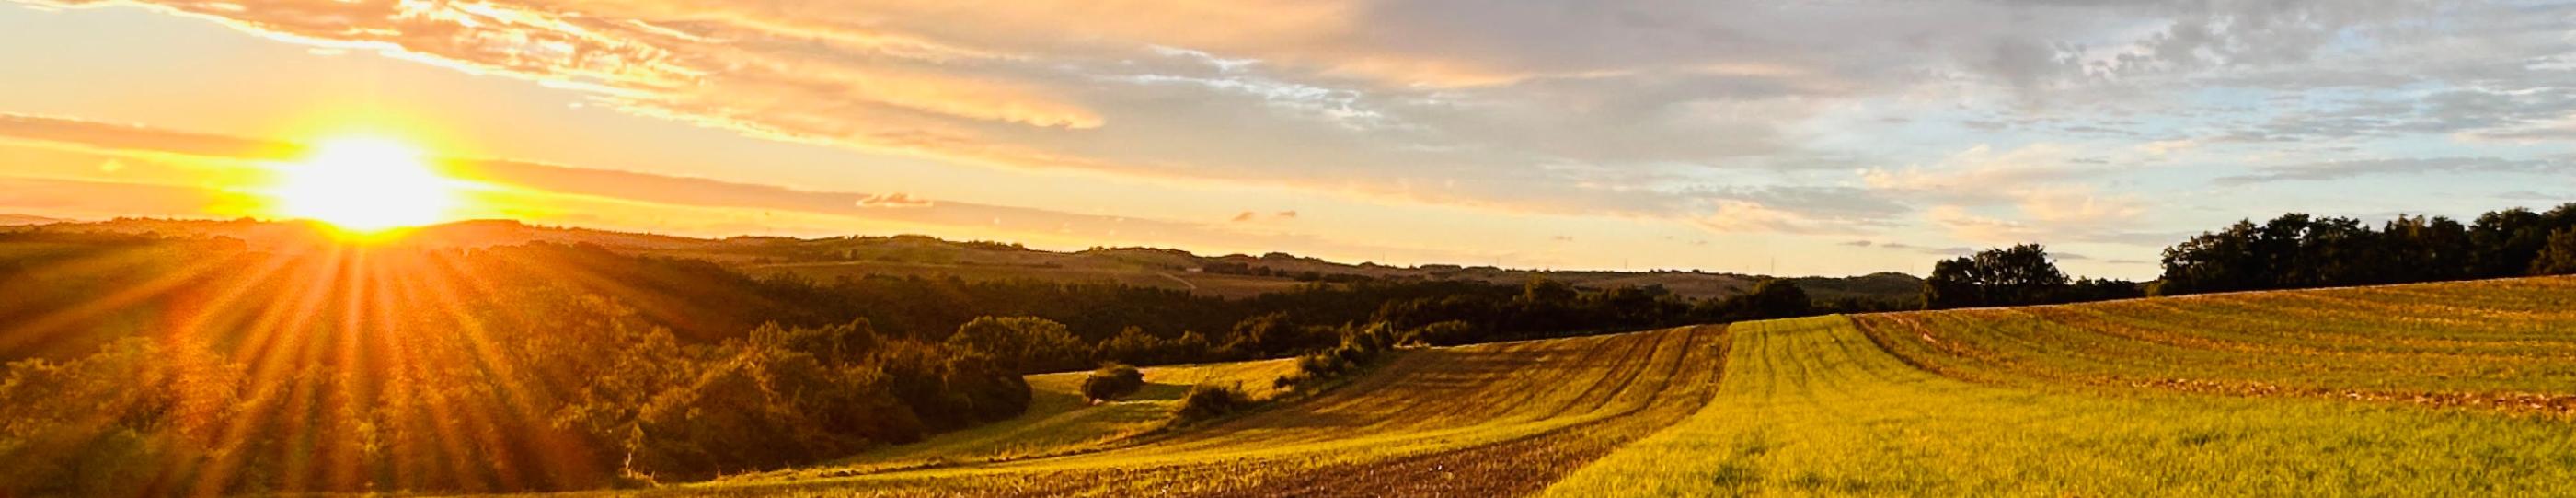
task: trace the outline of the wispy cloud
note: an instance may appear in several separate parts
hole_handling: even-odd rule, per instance
[[[2240,217],[2334,197],[2347,181],[2379,175],[2442,173],[2465,196],[2532,188],[2480,179],[2498,174],[2562,175],[2576,93],[2565,25],[2576,5],[2550,2],[2274,2],[1983,0],[1804,2],[1255,0],[963,1],[618,0],[354,1],[326,0],[14,0],[56,7],[142,6],[348,57],[386,56],[563,89],[586,106],[755,136],[918,158],[939,166],[1098,177],[1142,184],[1277,189],[1363,204],[1424,203],[1484,215],[1552,214],[1737,237],[1950,239],[1941,246],[2018,238],[2129,243],[2200,227],[2221,210]],[[925,217],[975,206],[882,193],[819,197],[790,192],[782,198]],[[162,149],[259,156],[285,153],[257,143],[187,143],[173,136]],[[1248,207],[1227,199],[1190,207],[1198,227],[1240,228],[1220,218]],[[105,129],[18,130],[76,143]],[[1258,207],[1254,219],[1288,219],[1276,207]]]
[[[905,193],[894,193],[890,194],[877,194],[864,197],[857,204],[863,207],[880,208],[913,208],[934,207],[936,203],[927,199],[916,199]]]
[[[2020,94],[2216,68],[2290,63],[2323,46],[2319,34],[2396,19],[2422,9],[2299,5],[2255,9],[2224,5],[2106,6],[2037,9],[2011,2],[1889,6],[1822,4],[1759,10],[1628,1],[1461,6],[1443,2],[1265,1],[1212,4],[1166,0],[919,3],[672,0],[428,2],[93,0],[20,0],[70,6],[134,4],[223,22],[242,30],[331,50],[372,51],[480,73],[508,75],[578,90],[603,107],[775,137],[999,167],[1085,170],[1172,178],[1285,185],[1383,198],[1534,212],[1697,219],[1742,205],[1707,201],[1691,193],[1729,186],[1685,173],[1701,167],[1771,167],[1816,152],[1797,129],[1847,100],[1912,96],[1965,85]],[[1831,224],[1857,221],[1772,200],[1741,199]],[[1860,29],[1905,36],[1849,36]]]
[[[2218,178],[2212,182],[2222,185],[2239,185],[2291,181],[2327,181],[2377,175],[2463,173],[2494,173],[2562,176],[2576,174],[2576,158],[2508,159],[2493,157],[2437,157],[2421,158],[2374,159],[2309,163],[2261,168],[2252,173]]]
[[[664,205],[793,212],[914,225],[1078,237],[1093,240],[1123,240],[1221,247],[1272,247],[1355,254],[1403,253],[1426,257],[1464,258],[1460,253],[1341,242],[1305,234],[1239,231],[1206,224],[1117,216],[1078,214],[1035,208],[938,201],[900,193],[877,194],[799,190],[782,187],[508,160],[445,158],[437,161],[458,177],[553,195],[568,195]],[[285,142],[51,118],[0,114],[0,147],[12,142],[74,147],[113,154],[174,155],[223,160],[268,161],[298,158],[303,147]],[[0,177],[10,188],[0,191],[0,206],[61,212],[181,215],[204,212],[208,206],[256,202],[239,192],[209,187]]]

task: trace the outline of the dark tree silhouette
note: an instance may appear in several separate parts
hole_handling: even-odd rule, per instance
[[[1079,388],[1084,396],[1094,403],[1113,401],[1135,393],[1145,386],[1143,375],[1136,367],[1123,364],[1109,364],[1092,371]]]
[[[2537,275],[2561,275],[2576,274],[2576,228],[2561,228],[2550,236],[2545,247],[2532,264],[2531,273]]]
[[[1037,373],[1070,370],[1090,361],[1089,346],[1070,333],[1064,324],[1042,318],[1024,317],[982,317],[966,323],[947,342],[951,345],[990,356],[1005,365],[1016,365],[1021,373]]]
[[[1939,262],[1925,282],[1924,298],[1925,306],[1932,309],[2033,304],[2048,302],[2069,285],[2069,279],[2049,258],[2044,247],[2036,244],[2022,244],[2006,248],[1988,249],[1972,255]]]
[[[2217,231],[2204,233],[2164,250],[2164,276],[2156,286],[2157,294],[2172,294],[2384,284],[2550,274],[2557,253],[2551,252],[2554,234],[2576,227],[2576,202],[2543,212],[2517,208],[2484,213],[2468,226],[2444,217],[2400,216],[2374,229],[2350,218],[2287,214],[2259,225],[2247,220]]]

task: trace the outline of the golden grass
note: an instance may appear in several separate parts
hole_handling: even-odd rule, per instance
[[[2473,282],[2219,295],[2037,307],[1824,317],[1618,335],[1411,351],[1338,389],[1243,416],[1166,433],[1147,433],[1192,375],[1264,388],[1286,363],[1206,365],[1147,372],[1156,388],[1127,403],[1084,407],[1073,393],[1079,373],[1031,377],[1041,397],[1029,417],[853,458],[841,466],[623,493],[728,496],[1256,496],[1332,494],[1492,496],[1925,495],[2017,496],[2260,495],[2576,495],[2576,432],[2563,417],[2576,390],[2576,277]]]
[[[1618,451],[1547,489],[1547,496],[1738,496],[1743,495],[2012,496],[2294,496],[2565,495],[2576,492],[2576,432],[2562,422],[2474,412],[2327,400],[2203,396],[2159,391],[2089,392],[1970,383],[1918,370],[1876,346],[1844,316],[1737,324],[1730,333],[1736,342],[1719,395],[1703,411],[1671,429]]]
[[[1679,419],[1704,403],[1723,355],[1723,330],[1717,327],[1408,351],[1367,376],[1316,397],[1301,399],[1258,413],[1062,457],[975,463],[834,477],[826,473],[792,472],[638,492],[680,495],[890,496],[1268,495],[1283,489],[1390,489],[1423,483],[1422,476],[1484,471],[1530,474],[1536,481],[1511,481],[1525,492],[1629,439]],[[994,448],[1002,440],[1081,440],[1034,433],[1040,422],[979,430],[943,440],[948,448]],[[1362,472],[1363,469],[1407,468],[1404,463],[1425,463],[1425,473]],[[1037,415],[1040,421],[1102,409],[1103,406]],[[1243,368],[1208,375],[1256,375]],[[1592,453],[1562,451],[1560,447],[1592,448]]]
[[[2352,398],[2576,416],[2576,278],[2552,277],[2314,290],[2241,293],[2052,306],[1855,316],[1864,331],[1906,360],[1948,375],[1991,382],[2088,385],[2115,388],[2144,388],[2244,395]]]
[[[1143,368],[1147,385],[1136,394],[1118,401],[1093,405],[1078,390],[1088,372],[1067,372],[1027,376],[1033,395],[1028,411],[1019,417],[970,429],[942,434],[921,442],[883,447],[826,465],[792,471],[742,477],[750,479],[802,478],[866,474],[894,469],[1003,461],[1081,452],[1113,446],[1163,426],[1181,397],[1193,384],[1239,385],[1256,401],[1280,394],[1272,380],[1295,371],[1294,359],[1152,367]]]

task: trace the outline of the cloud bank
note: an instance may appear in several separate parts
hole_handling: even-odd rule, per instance
[[[966,167],[1117,175],[1167,181],[1279,186],[1379,202],[1421,203],[1486,211],[1645,220],[1729,236],[1944,238],[1944,245],[2038,240],[2137,246],[2088,252],[2145,257],[2164,235],[2294,200],[2328,202],[2336,183],[2427,170],[2459,177],[2455,190],[2502,196],[2518,178],[2562,174],[2576,125],[2576,5],[2511,1],[2149,1],[1975,0],[1808,2],[1617,0],[1030,1],[580,0],[388,1],[361,0],[16,0],[65,9],[130,4],[220,22],[243,31],[331,50],[367,51],[574,90],[599,107],[761,136],[927,158]],[[958,222],[999,208],[909,198],[760,191],[801,207]],[[681,195],[663,179],[636,178],[656,195],[738,205],[747,189]],[[612,172],[510,168],[528,182],[563,182]],[[191,143],[173,136],[163,149],[251,147],[257,144]],[[1292,219],[1260,208],[1239,221]],[[114,133],[57,126],[37,133]]]

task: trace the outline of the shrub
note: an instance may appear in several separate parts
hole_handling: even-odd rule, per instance
[[[1179,422],[1188,422],[1204,420],[1221,416],[1241,410],[1250,404],[1248,397],[1238,388],[1231,386],[1215,386],[1202,384],[1195,386],[1184,396],[1180,405],[1175,409],[1174,416]]]
[[[1309,378],[1306,373],[1298,372],[1274,377],[1272,385],[1276,388],[1282,390],[1292,389],[1301,384],[1305,383]]]
[[[1094,402],[1112,401],[1133,394],[1141,389],[1145,384],[1142,373],[1134,366],[1113,363],[1092,371],[1080,387],[1084,396]]]
[[[1435,323],[1424,326],[1415,332],[1413,337],[1424,343],[1443,346],[1464,344],[1476,341],[1481,334],[1472,323],[1459,320],[1449,320]]]

